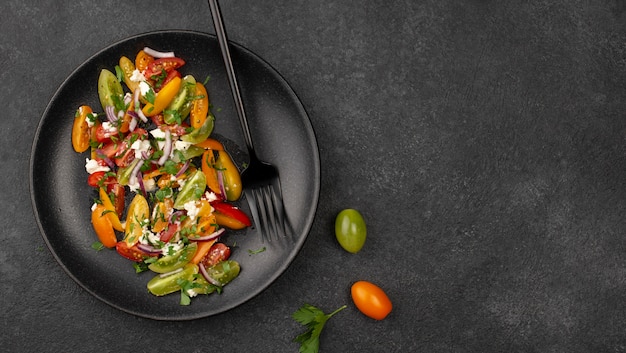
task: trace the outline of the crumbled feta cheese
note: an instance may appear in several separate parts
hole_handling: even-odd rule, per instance
[[[205,199],[206,197],[207,201],[212,202],[218,200],[218,199],[217,195],[213,192],[211,191],[207,191],[205,194]]]
[[[99,164],[97,160],[86,158],[86,162],[85,167],[87,173],[91,174],[102,171],[107,172],[111,169],[107,166],[103,166]]]
[[[159,234],[154,233],[149,230],[147,225],[142,228],[142,234],[139,239],[139,243],[146,245],[154,245],[159,244],[160,240],[160,238]],[[147,219],[145,223],[146,224],[148,224]]]
[[[151,192],[156,190],[156,187],[157,185],[155,180],[151,178],[152,179],[143,179],[144,187],[144,188],[146,191],[147,192]]]
[[[165,137],[165,132],[162,130],[158,128],[151,130],[150,133],[154,138],[159,139],[164,139]]]
[[[108,138],[116,134],[117,134],[118,130],[116,126],[111,123],[107,121],[106,121],[102,123],[102,127],[105,133],[104,132],[104,137]]]
[[[146,80],[145,77],[142,72],[137,69],[135,69],[132,73],[131,78],[130,76],[130,81],[137,82],[142,82]]]
[[[190,202],[186,202],[183,206],[184,208],[187,212],[187,216],[194,220],[197,216],[200,210],[201,209],[196,206],[196,201],[188,201]]]
[[[165,135],[166,135],[164,131],[158,128],[155,129],[150,131],[150,134],[156,139],[158,147],[161,151],[164,148],[165,144]]]
[[[87,114],[87,117],[86,115],[85,120],[90,128],[94,126],[97,118],[97,114],[95,113],[89,113],[91,114]]]
[[[95,211],[95,210],[97,206],[97,204],[95,203],[91,206],[91,210],[92,212]]]
[[[192,288],[191,288],[186,291],[189,297],[193,297],[197,296],[198,293]]]
[[[150,85],[144,81],[142,81],[139,83],[139,87],[141,95],[144,96],[148,93],[151,89]]]
[[[181,241],[174,243],[166,243],[162,249],[162,253],[165,255],[167,255],[175,252],[183,248],[185,246],[184,245]]]
[[[148,140],[136,140],[131,146],[131,147],[135,152],[135,158],[140,159],[138,158],[142,158],[142,153],[145,152],[149,152],[150,148],[150,141]]]
[[[174,147],[176,150],[185,151],[192,145],[192,143],[179,140],[178,140],[174,142]]]

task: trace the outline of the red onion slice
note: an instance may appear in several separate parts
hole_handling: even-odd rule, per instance
[[[199,266],[199,270],[203,277],[210,283],[216,286],[221,287],[222,287],[222,284],[216,280],[211,277],[207,271],[206,268],[202,262],[201,262],[197,265]]]
[[[141,192],[144,197],[144,198],[148,198],[148,197],[143,180],[143,176],[140,170],[137,173],[137,177]],[[142,164],[141,162],[140,164]]]
[[[156,58],[162,58],[175,57],[175,56],[174,52],[164,52],[158,51],[148,47],[144,47],[143,51],[147,54]]]
[[[140,108],[140,102],[139,98],[140,94],[140,89],[136,89],[134,93],[133,100],[134,98],[134,103],[135,111],[134,109],[135,116],[141,120],[145,123],[149,120],[148,119]]]
[[[172,145],[171,134],[169,130],[165,130],[165,144],[163,150],[163,155],[159,158],[158,163],[160,165],[164,165],[168,158],[172,150]]]
[[[161,250],[153,247],[153,246],[141,243],[138,243],[137,246],[139,249],[149,255],[159,255],[163,252]]]
[[[131,132],[135,130],[137,126],[138,122],[136,118],[134,117],[132,117],[130,122],[129,125],[129,131],[131,131]]]
[[[106,115],[108,120],[113,123],[114,121],[115,123],[118,119],[118,118],[115,112],[115,107],[113,106],[106,106],[105,109]]]
[[[200,237],[197,237],[189,238],[189,240],[196,241],[206,241],[213,240],[218,238],[225,232],[225,228],[221,228],[216,231],[208,235]]]
[[[177,173],[175,176],[177,178],[184,174],[184,173],[188,168],[190,164],[190,160],[187,160],[185,163]]]
[[[226,199],[226,193],[225,189],[223,173],[221,170],[217,170],[217,175],[218,183],[220,190],[221,195],[223,199]]]

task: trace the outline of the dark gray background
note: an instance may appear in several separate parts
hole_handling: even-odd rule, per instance
[[[349,307],[328,322],[321,340],[321,352],[626,352],[626,170],[626,80],[626,3],[620,0],[506,1],[471,0],[379,1],[222,0],[221,5],[230,38],[261,56],[286,77],[305,105],[317,135],[322,163],[322,186],[318,211],[309,238],[291,266],[271,287],[246,304],[220,315],[190,322],[160,322],[137,318],[107,306],[81,289],[56,263],[39,234],[29,200],[28,167],[33,135],[46,105],[64,78],[96,51],[130,35],[161,29],[190,29],[214,33],[205,1],[39,1],[7,0],[0,5],[0,105],[3,117],[0,127],[0,156],[3,166],[0,190],[0,343],[3,351],[162,352],[296,352],[299,346],[291,341],[302,329],[289,316],[306,301],[330,312],[345,303]],[[350,302],[349,285],[362,278],[381,284],[393,301],[395,310],[381,323],[364,317]],[[360,254],[347,254],[334,241],[333,224],[336,213],[349,206],[360,210],[368,223],[368,241]]]

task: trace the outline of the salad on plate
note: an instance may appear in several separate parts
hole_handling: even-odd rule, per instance
[[[77,153],[84,154],[87,182],[94,190],[94,202],[91,209],[91,221],[97,240],[93,246],[98,249],[110,248],[132,262],[137,272],[151,271],[155,275],[147,284],[147,290],[157,297],[180,291],[182,305],[188,305],[194,295],[220,292],[224,286],[236,278],[241,270],[238,262],[230,258],[231,248],[219,240],[228,229],[239,230],[251,226],[250,218],[233,203],[243,194],[239,169],[222,143],[211,136],[215,121],[210,105],[206,84],[191,75],[181,75],[186,61],[171,52],[163,52],[146,47],[139,51],[133,60],[123,55],[113,70],[101,69],[98,80],[98,96],[102,109],[83,105],[77,108],[72,129],[72,146]]]

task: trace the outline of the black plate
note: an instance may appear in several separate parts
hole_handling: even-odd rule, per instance
[[[90,223],[90,207],[96,194],[86,183],[87,176],[84,166],[88,153],[78,154],[72,150],[71,135],[74,113],[81,104],[88,104],[97,111],[101,111],[97,95],[97,79],[101,68],[113,69],[122,55],[132,58],[145,46],[164,51],[173,51],[187,62],[181,70],[183,74],[193,74],[200,82],[210,75],[207,86],[216,120],[215,134],[233,149],[245,147],[232,102],[217,41],[213,35],[187,31],[160,31],[135,36],[115,44],[94,55],[74,71],[62,84],[45,110],[35,135],[30,164],[30,187],[34,213],[45,242],[60,265],[78,284],[99,299],[121,310],[138,316],[160,320],[186,320],[210,316],[233,308],[252,298],[266,288],[285,271],[303,245],[315,216],[320,188],[320,164],[317,144],[310,121],[300,101],[284,79],[269,65],[249,50],[232,43],[232,53],[255,144],[259,157],[275,165],[280,172],[287,215],[294,229],[293,239],[264,243],[255,229],[227,233],[225,242],[235,246],[231,257],[241,264],[242,272],[237,279],[224,288],[223,294],[195,297],[190,306],[180,306],[178,294],[156,297],[147,292],[146,283],[152,277],[151,273],[136,274],[130,262],[110,250],[97,252],[90,247],[97,239]],[[257,250],[264,246],[267,250],[251,255],[248,250]]]

